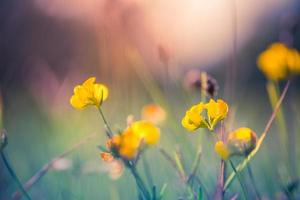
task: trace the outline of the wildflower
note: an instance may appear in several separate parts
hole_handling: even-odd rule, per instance
[[[107,167],[108,169],[108,173],[109,177],[113,180],[116,180],[121,177],[124,171],[124,164],[119,160],[114,160],[111,162],[109,162]]]
[[[228,107],[227,103],[222,100],[217,100],[217,102],[212,99],[205,105],[205,106],[207,110],[208,120],[211,128],[213,129],[214,126],[220,121],[224,119],[227,115],[228,111]]]
[[[102,102],[106,100],[108,97],[108,89],[105,85],[101,84],[95,83],[96,77],[92,77],[87,80],[81,85],[76,86],[74,89],[74,95],[71,97],[70,102],[73,107],[77,109],[82,109],[89,105],[93,105],[99,108],[102,104]]]
[[[109,140],[108,145],[109,143],[109,148],[117,157],[119,156],[123,157],[127,159],[133,159],[137,154],[144,146],[153,145],[157,143],[160,137],[160,132],[159,128],[155,127],[153,123],[146,121],[136,121],[131,124],[127,129],[125,129],[123,133],[119,135],[114,135],[112,139]]]
[[[226,143],[219,141],[215,144],[215,150],[218,155],[224,160],[226,160],[231,156],[235,155],[244,156],[249,154],[256,146],[257,137],[255,133],[250,128],[242,127],[230,133],[229,134]]]
[[[232,154],[239,155],[246,155],[248,154],[255,148],[257,139],[256,133],[251,130],[250,128],[242,127],[232,132],[228,135],[227,144],[228,147],[232,153]]]
[[[257,62],[258,65],[260,70],[264,73],[267,78],[274,81],[278,81],[286,79],[289,75],[294,74],[299,74],[300,72],[300,56],[298,51],[294,49],[289,48],[283,44],[281,43],[274,43],[266,50],[259,55]]]
[[[210,126],[202,116],[201,114],[203,113],[205,107],[203,103],[199,103],[199,104],[192,106],[186,113],[183,119],[182,120],[182,126],[186,128],[189,131],[193,131],[199,128],[207,128]]]
[[[144,120],[149,121],[155,124],[159,124],[163,122],[166,118],[166,113],[164,109],[158,105],[156,104],[147,104],[149,105],[145,105],[142,109],[142,113],[141,113],[143,121]]]
[[[186,114],[182,120],[182,125],[189,131],[193,131],[199,128],[208,128],[212,132],[214,128],[218,122],[224,119],[227,115],[228,111],[228,107],[227,103],[222,100],[218,99],[220,100],[214,101],[212,98],[207,104],[200,103],[191,107],[186,113]]]

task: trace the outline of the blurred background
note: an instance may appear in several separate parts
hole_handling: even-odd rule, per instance
[[[200,91],[190,90],[186,87],[187,75],[192,70],[200,70],[206,72],[217,80],[219,86],[218,97],[226,99],[237,113],[232,127],[247,126],[252,127],[258,134],[262,133],[265,124],[272,111],[265,88],[266,80],[256,66],[256,58],[271,42],[279,41],[300,50],[300,3],[296,0],[247,0],[243,1],[231,0],[212,0],[208,1],[194,0],[150,0],[29,0],[25,1],[1,0],[0,5],[0,111],[1,126],[8,131],[8,146],[4,149],[12,165],[20,179],[25,182],[46,163],[91,133],[96,133],[98,138],[84,145],[68,157],[66,170],[52,170],[33,187],[28,191],[34,199],[134,199],[137,193],[127,191],[134,189],[134,181],[126,170],[118,180],[111,180],[104,165],[99,156],[99,151],[95,146],[105,143],[104,129],[100,117],[95,109],[90,108],[83,111],[74,110],[69,103],[75,85],[81,83],[90,76],[96,76],[98,81],[107,85],[110,90],[110,96],[103,106],[104,111],[114,130],[120,130],[126,127],[126,117],[131,114],[137,119],[141,118],[141,110],[144,105],[154,102],[162,106],[167,112],[167,120],[161,125],[162,137],[159,145],[172,153],[175,145],[182,148],[187,164],[191,165],[199,144],[203,144],[203,154],[199,173],[209,192],[213,193],[218,171],[218,159],[212,150],[213,146],[208,140],[207,134],[187,134],[180,123],[186,109],[200,101]],[[300,126],[300,81],[295,79],[284,103],[284,113],[287,118],[288,146],[278,147],[279,139],[275,125],[262,150],[251,163],[261,194],[271,199],[276,198],[282,189],[282,182],[286,183],[297,178],[300,172],[299,160],[300,150],[298,143]],[[158,187],[168,182],[166,198],[173,199],[183,194],[175,173],[167,161],[154,148],[145,153],[149,163],[159,163],[150,167]],[[17,187],[0,161],[0,199],[9,199]],[[289,148],[289,158],[283,158],[278,155],[282,148]],[[284,160],[290,163],[288,172],[278,167]],[[276,182],[271,181],[278,176],[288,179]]]

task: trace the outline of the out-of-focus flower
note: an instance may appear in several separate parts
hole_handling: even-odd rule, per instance
[[[230,154],[230,152],[227,146],[228,145],[225,145],[222,141],[218,141],[215,145],[215,150],[218,155],[224,160],[227,160],[229,158]]]
[[[227,145],[231,152],[236,155],[246,155],[252,151],[255,148],[257,139],[256,133],[251,130],[250,128],[242,127],[238,129],[228,134]]]
[[[214,101],[212,98],[207,104],[200,103],[191,107],[186,113],[186,114],[182,120],[182,124],[187,130],[192,131],[193,131],[199,128],[208,128],[212,132],[214,128],[218,122],[224,119],[227,115],[228,111],[228,107],[227,103],[222,100],[218,99],[220,100]]]
[[[109,149],[113,154],[113,155],[117,157],[120,156],[127,159],[133,159],[137,154],[139,150],[145,146],[143,145],[153,145],[157,143],[160,137],[160,130],[153,123],[146,121],[136,121],[131,124],[122,134],[113,136],[113,138],[109,140],[108,145],[107,145]]]
[[[121,177],[124,171],[124,164],[119,160],[113,160],[112,162],[108,163],[107,169],[108,167],[108,173],[109,177],[113,180],[116,180]]]
[[[289,73],[290,72],[294,74],[300,74],[300,56],[299,52],[295,49],[289,49],[289,51],[287,53],[287,65],[289,69]]]
[[[53,162],[51,167],[52,167],[53,170],[58,171],[63,171],[68,169],[72,167],[72,161],[68,159],[64,158],[60,158],[62,159],[59,159]]]
[[[108,175],[112,180],[115,180],[119,178],[123,173],[124,169],[124,165],[122,161],[115,159],[111,160],[113,161],[107,162],[101,162],[99,165],[99,161],[89,161],[84,164],[81,169],[81,173],[85,175],[97,173],[104,173]]]
[[[187,72],[184,78],[184,87],[187,89],[195,89],[199,91],[203,91],[208,95],[211,97],[213,97],[217,95],[219,88],[219,86],[217,82],[213,77],[209,75],[205,72],[201,72],[201,71],[196,69],[192,69]]]
[[[103,161],[108,162],[110,162],[115,159],[114,158],[111,154],[112,153],[105,152],[101,152],[100,155]]]
[[[222,141],[218,141],[215,145],[215,150],[218,155],[224,160],[226,160],[231,156],[235,155],[244,156],[248,155],[256,146],[257,138],[256,134],[250,128],[242,127],[241,127],[230,133],[229,134],[225,145]]]
[[[298,51],[294,49],[289,48],[285,45],[282,43],[273,43],[271,46],[259,55],[257,62],[259,69],[264,73],[267,78],[274,81],[278,81],[286,79],[289,75],[298,74],[300,73],[300,56]]]
[[[102,102],[106,100],[108,97],[108,89],[105,85],[101,84],[95,83],[96,77],[92,77],[87,80],[81,85],[77,85],[74,89],[74,95],[71,97],[70,102],[73,107],[77,109],[82,109],[86,107],[86,106],[93,105],[99,108],[102,104]]]
[[[166,118],[166,111],[160,106],[156,104],[147,104],[149,105],[145,105],[142,109],[142,113],[141,113],[143,121],[144,120],[149,121],[155,124],[159,124],[163,122]]]

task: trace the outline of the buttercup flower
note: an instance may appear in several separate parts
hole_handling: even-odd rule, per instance
[[[209,126],[205,120],[201,115],[205,108],[203,103],[199,103],[199,104],[192,106],[186,113],[183,119],[182,120],[182,126],[186,128],[189,131],[193,131],[199,128],[206,128]]]
[[[156,104],[147,104],[149,105],[145,105],[142,109],[142,113],[141,113],[143,121],[144,120],[149,121],[155,124],[159,124],[163,122],[166,118],[166,112],[163,108]]]
[[[71,97],[70,102],[73,107],[77,109],[82,109],[86,107],[86,106],[93,105],[99,108],[100,108],[101,105],[103,101],[105,101],[108,97],[108,89],[105,85],[101,84],[95,83],[96,77],[92,77],[87,80],[81,85],[77,85],[74,89],[74,95]]]
[[[246,155],[252,151],[255,148],[257,139],[256,133],[251,130],[250,128],[242,127],[228,134],[227,145],[231,152],[236,155]]]
[[[300,56],[298,51],[294,49],[289,48],[283,44],[281,43],[274,43],[266,50],[260,54],[257,60],[257,63],[259,68],[265,75],[268,79],[275,81],[284,80],[288,76],[292,74],[299,74],[300,72]]]
[[[217,123],[222,120],[227,116],[228,111],[228,107],[227,103],[222,100],[218,99],[216,103],[212,98],[207,104],[200,103],[191,107],[186,113],[186,114],[182,120],[182,125],[189,131],[193,131],[199,128],[207,128],[211,131],[212,131]]]
[[[205,107],[207,110],[208,119],[211,129],[213,129],[216,124],[220,121],[224,119],[227,115],[228,111],[228,107],[227,103],[226,103],[222,100],[217,100],[217,102],[212,99],[205,105]]]
[[[230,133],[229,134],[225,145],[222,141],[218,141],[215,145],[215,150],[218,155],[224,160],[226,160],[231,156],[235,155],[244,156],[249,154],[256,146],[257,137],[255,133],[250,128],[242,127]]]
[[[117,156],[121,156],[127,159],[133,159],[137,154],[140,149],[147,145],[153,145],[157,143],[160,137],[160,130],[150,122],[146,121],[136,121],[131,124],[122,134],[113,136],[113,138],[109,140],[108,144],[108,148]]]

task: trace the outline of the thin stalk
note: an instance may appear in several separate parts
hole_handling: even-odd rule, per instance
[[[237,171],[234,165],[230,159],[229,162],[233,170],[237,177],[242,189],[243,193],[245,199],[247,199],[247,193],[246,188],[243,183],[242,180],[241,176],[240,175]]]
[[[8,171],[11,176],[17,184],[21,192],[22,192],[26,199],[31,200],[31,198],[24,188],[21,182],[11,166],[5,155],[3,151],[1,151],[1,157],[4,163],[4,164]]]
[[[247,169],[251,182],[255,192],[255,194],[258,200],[262,199],[261,198],[261,197],[255,183],[254,177],[252,171],[250,164],[250,162],[247,166]]]
[[[144,155],[143,160],[142,158],[144,168],[145,174],[147,178],[148,184],[150,187],[154,186],[152,177],[151,172],[150,170],[148,161],[145,154]]]
[[[143,196],[146,200],[150,200],[151,199],[151,195],[150,194],[146,188],[146,186],[143,181],[139,174],[138,173],[135,166],[129,164],[128,166],[132,174],[135,179],[138,189]]]
[[[113,133],[107,121],[103,112],[101,108],[99,107],[98,109],[104,123],[105,129],[106,129],[106,133],[108,138],[112,138],[113,134]]]
[[[280,97],[273,111],[273,112],[266,125],[264,131],[259,139],[258,139],[256,147],[252,151],[245,159],[238,164],[236,168],[238,172],[242,171],[250,161],[253,158],[260,148],[269,131],[274,120],[275,119],[281,105],[285,97],[291,82],[292,81],[288,80],[285,86],[283,91],[280,96]],[[235,173],[231,173],[229,177],[227,179],[225,183],[224,190],[226,190],[230,185],[234,179],[235,177]]]
[[[31,187],[39,181],[43,176],[47,174],[47,173],[52,167],[55,162],[66,157],[79,148],[84,144],[85,144],[90,141],[94,138],[96,137],[96,133],[91,133],[93,134],[89,135],[85,138],[74,145],[69,149],[64,152],[47,163],[30,178],[23,186],[24,189],[28,191]],[[21,191],[20,193],[20,190],[16,190],[12,196],[12,199],[15,200],[21,199],[22,195]]]
[[[220,172],[218,180],[217,190],[215,195],[215,199],[222,200],[223,200],[224,196],[224,192],[223,187],[224,189],[225,170],[225,163],[223,159],[221,159],[220,164]],[[220,138],[224,143],[225,138],[224,129],[224,125],[222,120],[221,123],[221,129],[220,134]]]

